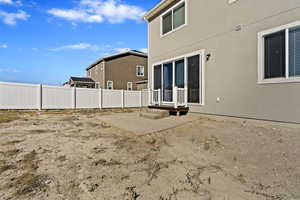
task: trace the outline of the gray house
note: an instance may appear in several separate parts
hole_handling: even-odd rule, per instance
[[[149,33],[148,64],[149,87],[153,89],[152,104],[184,106],[194,112],[251,118],[300,123],[300,0],[182,0],[162,0],[143,17],[148,23]]]

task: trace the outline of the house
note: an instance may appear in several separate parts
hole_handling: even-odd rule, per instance
[[[65,83],[64,82],[64,86],[72,87],[89,88],[99,88],[99,87],[98,83],[93,80],[93,79],[86,77],[70,77],[69,81]]]
[[[142,52],[133,50],[126,51],[101,58],[92,64],[86,69],[88,77],[93,79],[96,82],[98,82],[100,87],[106,89],[116,89],[133,90],[137,90],[146,89],[148,84],[148,77],[147,75],[148,71],[147,58],[147,54]]]
[[[295,0],[190,0],[162,0],[153,8],[145,14],[144,18],[148,23],[149,34],[148,59],[149,71],[148,75],[149,85],[153,91],[152,104],[173,105],[180,105],[187,106],[192,112],[240,117],[300,123],[300,1]]]

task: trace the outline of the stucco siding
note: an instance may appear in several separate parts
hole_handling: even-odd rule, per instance
[[[191,111],[205,113],[281,121],[300,123],[300,83],[261,84],[257,84],[257,36],[258,32],[300,20],[300,0],[240,0],[236,3],[229,5],[227,0],[188,0],[188,24],[183,28],[164,37],[160,38],[160,17],[156,18],[149,23],[149,69],[152,68],[152,64],[161,61],[202,49],[211,54],[210,60],[205,63],[205,106],[191,106]],[[149,73],[149,84],[152,85],[152,73]],[[243,25],[240,31],[235,30],[237,25]],[[217,102],[217,98],[220,98],[220,102]]]

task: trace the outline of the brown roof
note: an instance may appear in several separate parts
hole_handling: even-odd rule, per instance
[[[75,82],[87,82],[85,83],[89,82],[94,83],[94,80],[88,77],[70,77],[70,81],[71,80]]]
[[[134,50],[127,50],[129,51],[125,51],[120,53],[114,54],[107,56],[103,57],[99,59],[93,63],[88,67],[85,69],[88,70],[92,68],[96,65],[100,63],[102,61],[106,61],[122,57],[130,55],[134,55],[143,57],[147,58],[148,56],[148,54],[140,51]]]

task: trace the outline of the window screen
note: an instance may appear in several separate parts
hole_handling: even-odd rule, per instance
[[[289,76],[300,76],[300,27],[296,27],[298,28],[290,29],[289,34]]]
[[[185,24],[185,3],[182,3],[182,4],[175,8],[173,12],[173,29],[174,29],[184,24]]]
[[[170,12],[163,16],[163,34],[165,34],[171,31],[172,29],[172,11],[170,11]]]
[[[281,31],[276,33],[265,36],[265,78],[274,78],[285,77],[285,31]]]
[[[155,90],[160,89],[161,89],[162,77],[162,73],[161,75],[162,70],[161,69],[161,65],[156,65],[158,66],[154,66],[154,88]]]
[[[200,57],[201,56],[197,55],[188,58],[188,102],[191,103],[200,103]]]

